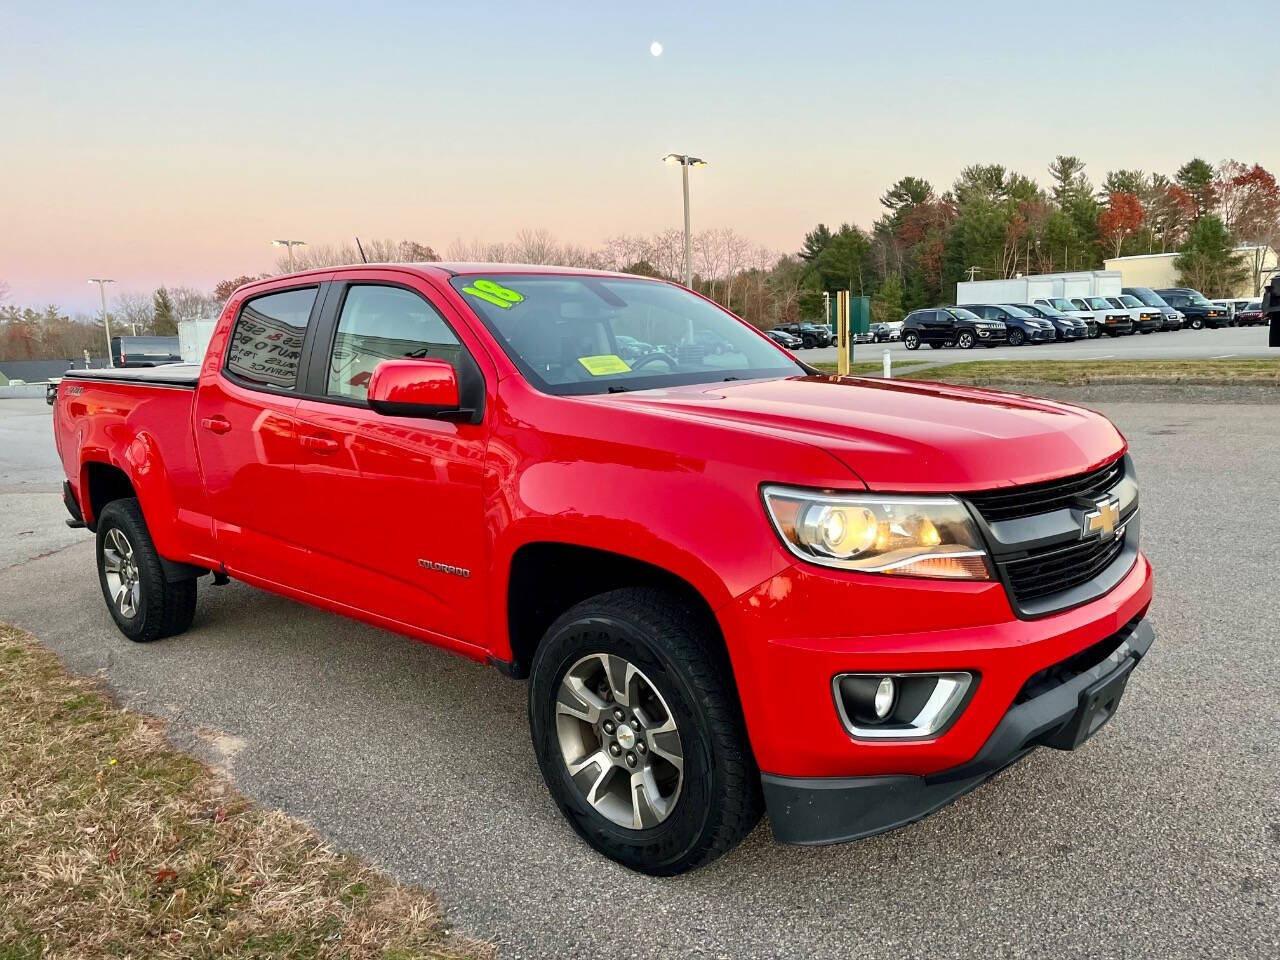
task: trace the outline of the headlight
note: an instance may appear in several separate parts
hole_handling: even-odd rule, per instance
[[[770,485],[763,490],[764,502],[778,535],[793,554],[812,563],[860,572],[921,577],[978,580],[991,579],[986,553],[964,506],[953,497],[924,497],[826,493]]]

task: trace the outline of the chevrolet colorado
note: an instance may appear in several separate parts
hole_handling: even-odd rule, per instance
[[[551,794],[573,828],[597,850],[638,871],[667,876],[704,864],[735,845],[766,811],[779,841],[810,844],[850,840],[914,822],[1039,746],[1074,749],[1113,716],[1131,671],[1151,646],[1152,569],[1139,550],[1138,480],[1124,438],[1103,416],[1058,402],[942,385],[821,375],[712,302],[672,283],[593,271],[496,265],[427,264],[336,267],[250,283],[229,298],[201,365],[66,373],[53,416],[71,522],[95,530],[98,577],[109,613],[125,636],[141,643],[180,633],[192,624],[199,578],[234,579],[438,645],[528,680],[532,745]],[[622,337],[652,346],[622,357]]]

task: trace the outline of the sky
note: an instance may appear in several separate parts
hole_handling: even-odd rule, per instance
[[[922,176],[944,190],[967,163],[997,162],[1047,183],[1047,165],[1059,152],[1079,155],[1096,183],[1112,168],[1172,171],[1193,155],[1280,167],[1280,127],[1274,121],[1280,74],[1247,44],[1271,23],[1258,7],[1237,7],[1207,25],[1204,3],[940,3],[678,2],[420,2],[211,4],[0,0],[0,273],[14,303],[91,311],[98,298],[87,277],[115,277],[113,294],[168,284],[211,288],[218,280],[273,269],[276,237],[337,244],[354,236],[420,240],[443,253],[454,239],[507,240],[522,228],[547,228],[561,241],[592,246],[613,235],[650,233],[682,225],[680,171],[659,161],[668,151],[694,154],[710,164],[692,171],[693,230],[728,226],[771,249],[793,252],[816,222],[870,224],[880,213],[878,198],[900,175]]]

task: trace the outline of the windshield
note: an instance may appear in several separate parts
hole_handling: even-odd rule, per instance
[[[1143,305],[1155,307],[1167,307],[1168,305],[1160,296],[1150,289],[1144,288],[1134,288],[1131,295],[1134,297]]]
[[[705,300],[675,285],[648,280],[551,274],[495,274],[482,277],[460,275],[450,281],[528,379],[538,388],[557,395],[589,394],[739,379],[805,375],[805,368],[748,325]]]
[[[1087,299],[1087,303],[1094,309],[1106,309],[1115,305],[1109,303],[1104,297],[1091,297]]]
[[[1127,307],[1139,307],[1143,305],[1141,302],[1131,295],[1122,295],[1118,298],[1120,303]]]
[[[1021,318],[1032,318],[1032,315],[1026,311],[1013,305],[1002,305],[1001,309],[1005,310],[1010,315]]]
[[[1016,306],[1025,311],[1041,318],[1056,318],[1061,319],[1066,317],[1059,309],[1041,304],[1029,305],[1031,304],[1017,304]]]
[[[1069,311],[1078,309],[1077,305],[1068,299],[1060,298],[1053,298],[1051,302],[1055,308],[1065,311]]]
[[[1190,291],[1188,294],[1189,302],[1198,306],[1213,306],[1201,293],[1194,291]]]
[[[982,319],[974,313],[963,308],[953,307],[943,308],[949,315],[956,319],[967,320],[978,320]]]

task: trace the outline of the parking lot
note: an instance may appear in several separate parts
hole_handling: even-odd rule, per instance
[[[1178,331],[1030,345],[963,350],[955,348],[907,350],[900,342],[855,344],[855,361],[879,360],[886,348],[890,351],[894,363],[921,362],[957,362],[971,360],[1013,359],[1017,360],[1072,359],[1076,360],[1139,359],[1178,359],[1275,356],[1268,348],[1268,328],[1260,326]],[[799,358],[809,363],[836,363],[838,356],[835,346],[796,351]]]
[[[306,819],[337,846],[363,854],[399,878],[437,890],[451,922],[499,943],[504,956],[970,957],[987,956],[1262,957],[1280,953],[1280,595],[1275,588],[1280,546],[1270,535],[1280,490],[1280,405],[1151,402],[1129,387],[1093,404],[1114,419],[1131,443],[1142,486],[1143,544],[1156,570],[1155,647],[1136,672],[1115,721],[1076,754],[1039,751],[947,809],[909,828],[852,844],[822,848],[779,847],[762,824],[743,846],[701,871],[666,881],[633,874],[591,852],[573,835],[541,783],[527,732],[524,685],[437,650],[237,584],[202,590],[195,627],[184,636],[147,646],[132,645],[116,631],[98,592],[90,534],[65,529],[57,491],[62,478],[50,436],[49,409],[39,400],[0,401],[0,618],[30,630],[80,674],[98,674],[124,705],[162,717],[173,740],[228,770],[249,797]],[[1265,330],[1250,327],[988,351],[919,351],[912,359],[1123,355],[1239,355],[1265,342]]]

